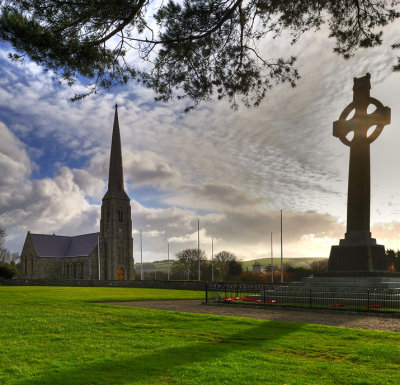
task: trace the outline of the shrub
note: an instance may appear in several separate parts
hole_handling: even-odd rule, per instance
[[[18,271],[15,265],[13,264],[0,263],[0,278],[10,279],[17,275],[18,273]]]
[[[289,281],[297,281],[312,274],[312,270],[304,267],[299,267],[287,266],[286,271],[288,273],[289,277]]]

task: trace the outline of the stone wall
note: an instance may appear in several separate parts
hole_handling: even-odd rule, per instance
[[[204,291],[206,283],[202,281],[170,281],[146,280],[142,281],[138,280],[134,281],[122,281],[114,280],[116,281],[93,280],[71,280],[27,279],[0,279],[0,286],[60,286],[83,287],[125,287],[168,289],[187,290],[197,290]]]

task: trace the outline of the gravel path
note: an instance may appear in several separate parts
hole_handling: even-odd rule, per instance
[[[114,305],[139,307],[173,311],[208,314],[230,316],[236,316],[268,320],[282,321],[287,322],[299,322],[343,327],[361,329],[365,329],[389,331],[400,331],[400,315],[376,314],[372,315],[365,313],[354,313],[338,311],[309,310],[299,309],[259,308],[245,308],[234,305],[204,305],[201,300],[162,300],[160,301],[141,301],[119,302],[106,302],[106,304]]]

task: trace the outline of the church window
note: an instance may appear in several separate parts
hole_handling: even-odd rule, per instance
[[[106,214],[106,222],[109,223],[110,217],[110,211],[111,210],[107,209]]]
[[[119,222],[123,222],[123,211],[120,209],[119,208],[117,212],[118,214],[118,220]]]

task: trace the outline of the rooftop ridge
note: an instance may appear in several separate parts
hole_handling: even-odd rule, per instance
[[[82,234],[74,235],[64,235],[52,234],[34,233],[30,232],[31,235],[40,235],[52,237],[56,237],[71,238],[79,237],[94,234],[100,234],[100,232],[94,232]]]

